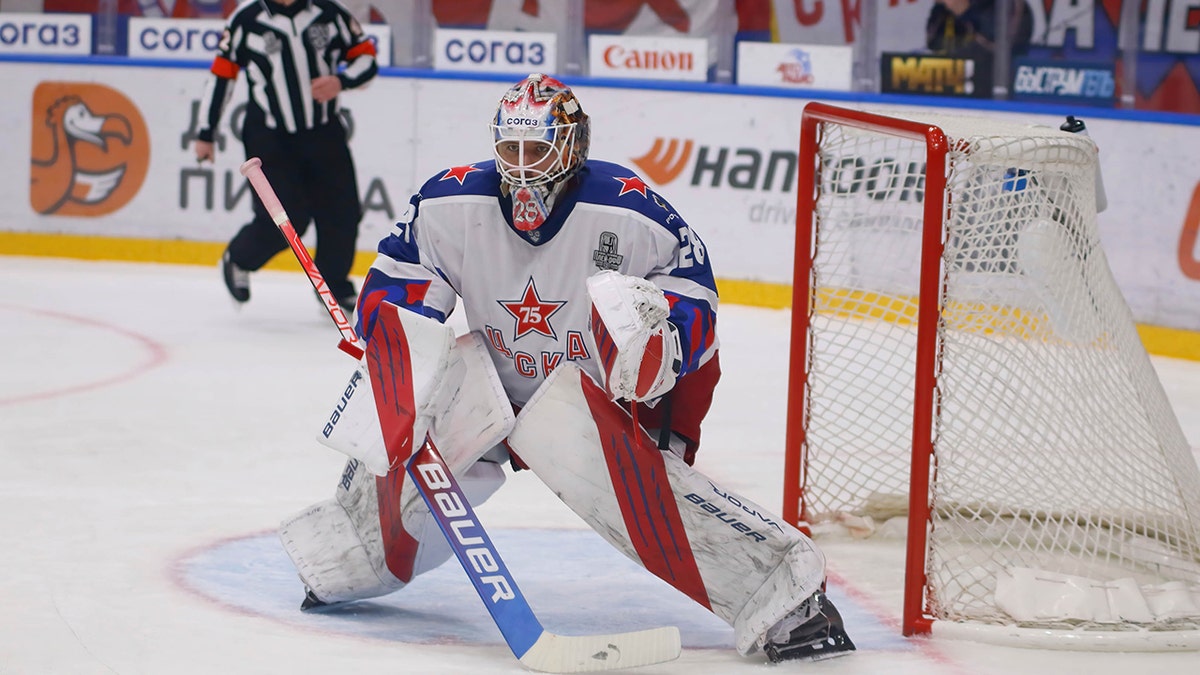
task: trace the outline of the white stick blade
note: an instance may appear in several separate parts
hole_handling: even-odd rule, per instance
[[[520,657],[520,662],[529,669],[542,672],[567,673],[615,670],[661,663],[677,659],[682,651],[679,630],[675,627],[662,627],[642,631],[605,635],[581,636],[563,636],[545,632],[526,653]]]

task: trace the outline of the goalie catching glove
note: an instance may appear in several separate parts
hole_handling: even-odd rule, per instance
[[[678,330],[667,319],[670,309],[663,292],[646,279],[624,275],[613,271],[603,271],[587,279],[587,289],[592,302],[590,328],[606,389],[612,398],[639,401],[656,399],[670,390],[678,378],[682,364],[682,352]]]

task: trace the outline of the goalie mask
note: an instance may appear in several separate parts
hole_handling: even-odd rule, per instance
[[[544,222],[556,187],[578,172],[587,158],[590,135],[589,119],[570,88],[548,75],[532,74],[509,89],[503,96],[490,126],[493,134],[493,151],[502,181],[512,189],[514,201],[513,225],[524,231],[534,230]]]

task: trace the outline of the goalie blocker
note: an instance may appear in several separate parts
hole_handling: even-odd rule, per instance
[[[456,339],[435,321],[399,309],[406,340],[389,340],[389,349],[407,349],[413,358],[414,400],[400,405],[413,425],[426,427],[471,503],[480,504],[503,484],[504,441],[559,497],[617,549],[734,627],[737,650],[744,655],[763,648],[770,659],[821,658],[853,650],[836,610],[823,594],[824,557],[803,534],[756,504],[712,482],[674,454],[661,451],[601,387],[571,363],[556,368],[515,420],[481,337],[473,333]],[[395,470],[381,432],[375,398],[392,394],[360,366],[335,404],[336,424],[323,428],[319,440],[351,456],[333,499],[314,505],[283,524],[280,536],[308,591],[307,607],[379,596],[403,588],[412,578],[445,562],[452,554],[428,508],[402,470]]]

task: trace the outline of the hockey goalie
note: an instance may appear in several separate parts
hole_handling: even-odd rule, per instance
[[[392,593],[453,554],[399,460],[430,438],[472,503],[478,505],[501,487],[509,470],[531,470],[584,521],[621,552],[732,626],[738,653],[764,652],[771,661],[826,658],[854,650],[838,612],[824,595],[825,559],[809,538],[751,501],[713,482],[692,467],[719,374],[715,282],[705,246],[668,202],[625,167],[588,158],[590,122],[571,89],[549,76],[534,74],[506,91],[492,120],[493,159],[443,170],[425,182],[392,232],[382,240],[357,305],[357,330],[369,347],[318,439],[351,457],[331,499],[316,504],[282,523],[281,537],[305,587],[304,610]],[[461,301],[470,332],[458,337],[443,323]]]

